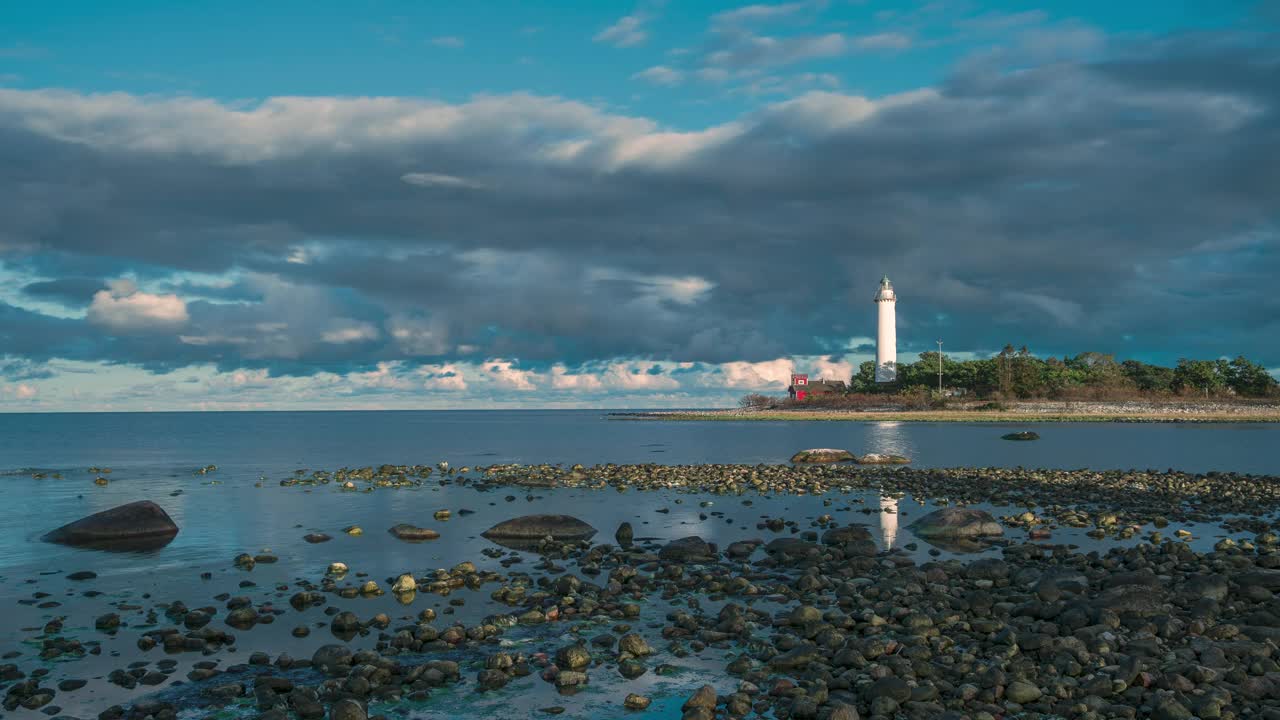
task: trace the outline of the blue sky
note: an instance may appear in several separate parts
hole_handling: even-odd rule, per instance
[[[1277,5],[1267,2],[670,2],[636,4],[323,2],[236,3],[82,2],[8,3],[0,17],[0,410],[492,406],[679,406],[723,404],[750,390],[777,391],[791,370],[841,374],[871,356],[874,282],[889,272],[903,297],[899,335],[908,358],[942,336],[957,353],[982,356],[1011,341],[1045,354],[1097,350],[1162,362],[1242,353],[1280,369],[1280,311],[1269,280],[1280,268],[1276,250],[1278,111]]]

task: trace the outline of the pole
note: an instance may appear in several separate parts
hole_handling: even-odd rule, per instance
[[[943,373],[942,350],[943,340],[937,340],[938,350],[938,373],[939,381],[938,390],[940,396],[943,391]]]

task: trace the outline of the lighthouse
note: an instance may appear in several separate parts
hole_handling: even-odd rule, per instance
[[[874,300],[878,308],[878,328],[876,354],[875,381],[879,383],[895,382],[896,376],[896,296],[887,275],[882,278]]]

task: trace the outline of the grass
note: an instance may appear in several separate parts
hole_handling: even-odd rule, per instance
[[[1280,422],[1280,411],[1238,413],[1216,412],[1179,413],[1158,411],[1117,413],[1113,414],[1087,413],[938,410],[900,411],[765,411],[711,410],[713,411],[661,412],[627,415],[622,419],[694,421],[782,421],[907,422],[952,422],[1029,423],[1048,422],[1211,423],[1220,422],[1243,423],[1265,423]]]

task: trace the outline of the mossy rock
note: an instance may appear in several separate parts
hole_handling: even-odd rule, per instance
[[[801,464],[850,462],[856,459],[854,455],[847,450],[824,448],[801,450],[791,457],[791,463]]]
[[[1012,441],[1031,441],[1041,439],[1037,432],[1029,431],[1022,431],[1020,432],[1009,433],[1002,436],[1002,439]]]

